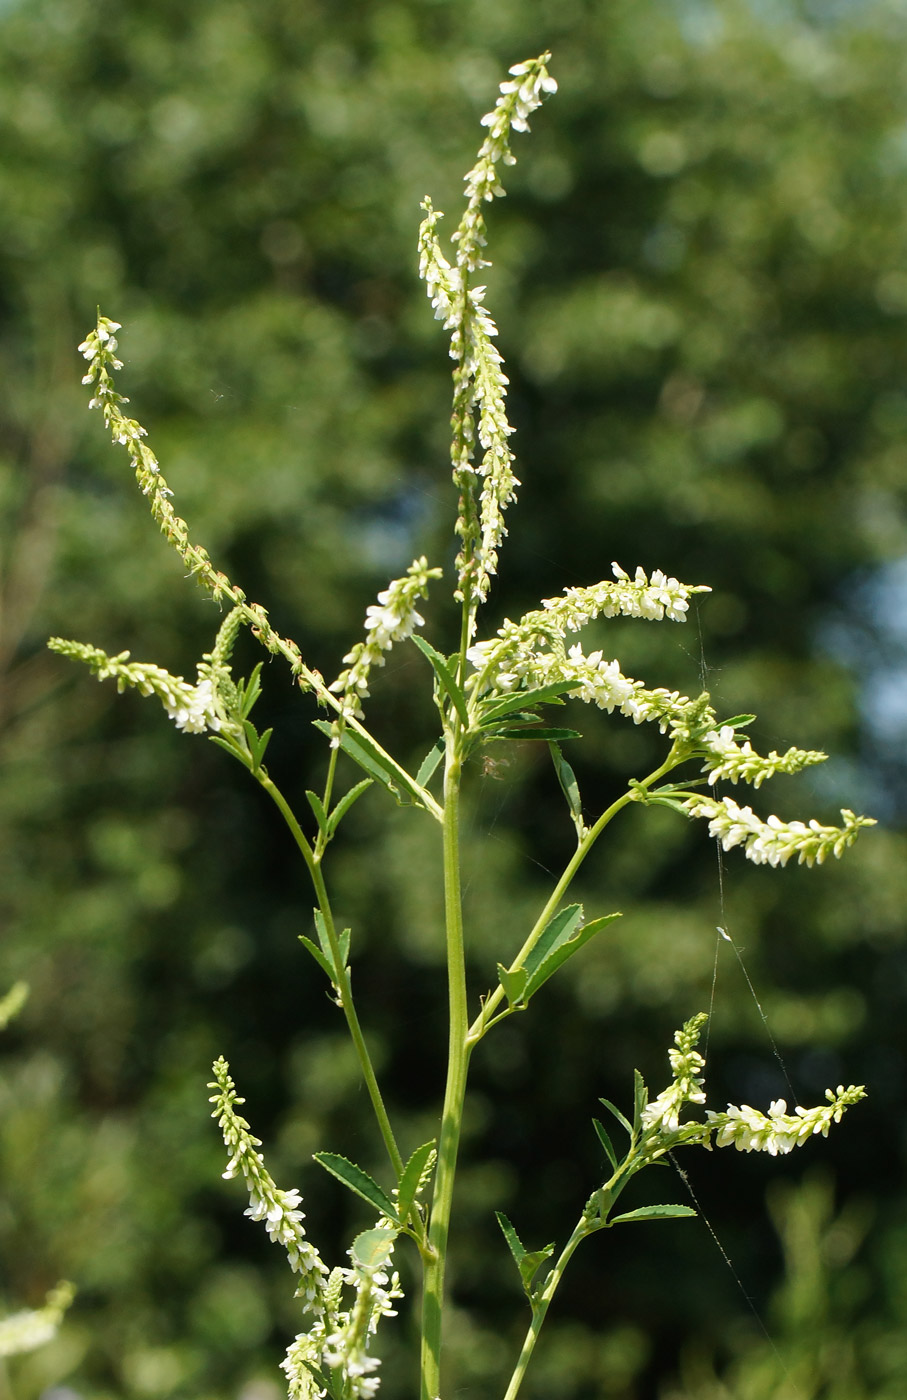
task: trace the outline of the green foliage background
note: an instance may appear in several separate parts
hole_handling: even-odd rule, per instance
[[[477,1062],[453,1272],[461,1397],[496,1396],[524,1321],[491,1209],[504,1207],[530,1242],[561,1236],[601,1170],[589,1119],[601,1093],[623,1101],[634,1064],[659,1084],[671,1031],[710,1000],[717,923],[734,933],[797,1095],[810,1102],[830,1083],[867,1081],[872,1095],[835,1138],[781,1163],[720,1156],[687,1163],[693,1188],[772,1335],[767,1342],[705,1228],[681,1222],[611,1235],[576,1259],[526,1395],[674,1400],[902,1397],[906,1378],[907,1214],[903,1193],[905,887],[903,710],[878,705],[903,674],[907,376],[907,7],[898,1],[715,0],[195,0],[4,0],[0,5],[0,482],[2,712],[0,982],[26,977],[33,993],[0,1058],[0,1284],[6,1306],[37,1305],[59,1276],[78,1283],[80,1298],[56,1344],[11,1366],[0,1395],[271,1400],[295,1316],[286,1268],[242,1215],[204,1099],[211,1059],[226,1053],[279,1182],[302,1187],[312,1237],[337,1258],[359,1216],[309,1161],[323,1147],[381,1168],[340,1024],[296,938],[309,930],[309,897],[286,836],[225,756],[45,652],[47,634],[71,635],[190,674],[218,619],[165,549],[80,389],[76,346],[101,308],[122,322],[123,381],[197,537],[325,673],[335,673],[374,593],[418,552],[451,563],[447,350],[416,280],[415,234],[424,193],[455,219],[461,182],[504,69],[548,46],[561,90],[519,142],[507,200],[493,211],[489,299],[510,373],[521,491],[490,615],[513,615],[565,586],[607,576],[612,558],[714,586],[685,629],[607,624],[628,672],[693,693],[704,682],[727,712],[758,711],[757,747],[826,747],[833,763],[757,795],[757,810],[833,816],[843,802],[886,819],[839,868],[778,874],[728,857],[722,887],[704,831],[663,812],[633,812],[581,884],[588,912],[626,912],[527,1019],[508,1023]],[[433,1134],[444,1042],[435,833],[372,794],[357,807],[334,869],[360,948],[358,997],[410,1147]],[[552,773],[520,747],[474,781],[469,823],[475,992],[520,934],[572,838]],[[722,944],[709,1056],[713,1102],[791,1097],[733,953]],[[653,736],[585,711],[575,763],[591,810],[646,763]],[[276,664],[265,673],[272,768],[298,798],[324,755],[306,709]],[[400,726],[417,761],[434,736],[424,663],[401,648],[371,705],[387,733]],[[410,1393],[403,1325],[384,1369],[387,1400]],[[427,632],[437,642],[450,615],[436,599]]]

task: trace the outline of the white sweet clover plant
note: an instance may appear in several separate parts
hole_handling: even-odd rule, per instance
[[[631,803],[666,805],[686,818],[702,818],[727,851],[739,846],[750,861],[775,865],[838,858],[870,821],[845,810],[841,827],[764,817],[713,791],[720,780],[753,786],[822,761],[823,753],[797,749],[761,756],[740,735],[753,716],[719,719],[705,694],[693,698],[633,679],[603,650],[584,651],[578,634],[593,620],[618,616],[683,623],[692,597],[709,589],[639,568],[631,575],[615,564],[612,577],[587,587],[571,587],[485,639],[478,638],[478,613],[489,592],[517,485],[506,408],[507,380],[478,273],[487,265],[485,207],[503,193],[500,169],[514,161],[509,139],[556,86],[545,55],[512,67],[493,111],[482,120],[488,135],[465,182],[465,211],[446,255],[437,235],[440,216],[426,199],[419,239],[420,270],[436,314],[450,334],[454,384],[451,461],[458,497],[455,597],[462,609],[456,650],[441,653],[420,634],[422,601],[441,572],[420,556],[366,611],[365,638],[349,649],[338,678],[329,684],[269,622],[267,613],[215,566],[176,513],[157,459],[114,385],[118,324],[102,315],[80,348],[89,365],[84,378],[115,442],[125,447],[153,517],[190,572],[227,613],[194,682],[82,643],[52,639],[51,648],[88,664],[98,677],[158,698],[180,730],[207,734],[245,766],[279,808],[311,878],[315,902],[313,936],[301,940],[327,978],[349,1029],[391,1172],[388,1188],[335,1152],[316,1153],[318,1163],[373,1207],[378,1223],[352,1242],[350,1264],[330,1270],[303,1231],[299,1192],[275,1187],[245,1119],[224,1059],[214,1065],[213,1102],[230,1156],[226,1177],[242,1175],[251,1198],[247,1214],[263,1222],[297,1274],[302,1326],[283,1363],[290,1397],[370,1398],[379,1386],[375,1331],[401,1295],[391,1258],[401,1234],[414,1245],[422,1268],[421,1400],[435,1400],[441,1393],[445,1269],[459,1139],[471,1051],[501,1020],[525,1009],[542,984],[618,915],[586,919],[581,905],[564,903],[573,878],[607,826]],[[443,855],[449,1012],[449,1057],[438,1138],[403,1154],[390,1122],[353,997],[350,975],[352,931],[337,928],[324,873],[325,855],[353,802],[373,784],[436,821]],[[459,827],[460,783],[466,762],[507,738],[547,743],[575,827],[577,846],[519,951],[471,1016],[466,991]],[[780,1100],[763,1113],[747,1105],[696,1115],[705,1102],[699,1038],[706,1016],[697,1014],[677,1034],[670,1055],[672,1082],[653,1098],[637,1074],[631,1116],[607,1105],[629,1137],[621,1155],[601,1122],[594,1123],[611,1175],[593,1191],[562,1251],[525,1249],[509,1219],[498,1217],[529,1303],[532,1319],[504,1399],[515,1398],[563,1270],[581,1239],[625,1221],[694,1214],[690,1207],[667,1204],[614,1214],[619,1197],[635,1173],[683,1145],[785,1153],[828,1127],[864,1095],[861,1086],[837,1087],[820,1107],[789,1112]],[[328,741],[324,784],[307,794],[309,812],[295,812],[263,763],[271,731],[259,733],[250,716],[260,690],[259,665],[246,680],[231,675],[232,645],[246,626],[269,653],[283,657],[301,691],[312,695],[331,718],[313,720]],[[580,700],[659,729],[668,749],[656,770],[635,780],[606,811],[588,822],[573,772],[560,749],[576,732],[546,724],[543,709]],[[412,773],[367,730],[364,708],[374,672],[390,648],[409,640],[418,647],[432,674],[441,735],[416,773]],[[683,766],[689,777],[665,781]]]

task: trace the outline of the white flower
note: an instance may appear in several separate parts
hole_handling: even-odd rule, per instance
[[[164,701],[168,716],[175,721],[177,728],[188,733],[202,733],[208,730],[216,731],[220,729],[221,723],[215,712],[215,698],[213,684],[209,679],[205,679],[193,688],[182,683],[183,688],[175,703]]]

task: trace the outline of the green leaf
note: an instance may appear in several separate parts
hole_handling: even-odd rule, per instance
[[[331,964],[319,948],[306,935],[299,935],[299,940],[306,948],[325,973],[331,982],[335,985],[335,975]]]
[[[617,1157],[609,1136],[603,1124],[597,1119],[593,1119],[592,1122],[596,1133],[615,1172],[619,1165]]]
[[[422,805],[415,783],[409,774],[397,765],[364,735],[354,734],[348,729],[343,729],[339,738],[340,748],[372,778],[381,783],[400,805],[404,805],[407,801]],[[336,738],[333,725],[329,721],[315,720],[313,725],[330,738]]]
[[[516,692],[499,703],[493,703],[484,713],[481,724],[491,723],[514,710],[524,710],[533,708],[536,704],[560,704],[564,703],[560,697],[566,692],[577,688],[576,681],[562,681],[534,690]]]
[[[554,1251],[554,1244],[550,1244],[541,1250],[529,1252],[525,1249],[509,1219],[501,1212],[496,1212],[496,1217],[517,1265],[524,1290],[529,1298],[532,1298],[531,1286],[533,1278],[541,1265]]]
[[[634,1131],[639,1132],[641,1126],[643,1111],[648,1101],[647,1089],[642,1075],[638,1070],[634,1070]]]
[[[273,731],[269,729],[260,736],[251,720],[243,719],[242,724],[251,759],[251,771],[256,774],[261,767],[263,757]]]
[[[313,1362],[303,1359],[302,1364],[313,1377],[320,1390],[325,1391],[330,1400],[342,1400],[342,1390],[337,1388],[331,1377],[316,1366]]]
[[[258,663],[253,669],[247,681],[238,686],[240,705],[240,717],[245,720],[248,716],[261,693],[260,677],[263,663]]]
[[[527,1002],[544,983],[570,958],[598,932],[620,916],[618,912],[589,922],[555,946],[549,954],[530,976],[525,996]]]
[[[239,746],[235,740],[225,738],[218,735],[208,734],[209,741],[224,749],[227,753],[239,760],[248,771],[253,771],[249,755]]]
[[[321,948],[324,955],[328,960],[331,965],[333,965],[333,951],[327,931],[326,924],[322,911],[316,907],[313,911],[314,920]]]
[[[396,1237],[396,1231],[378,1228],[372,1228],[357,1235],[353,1241],[350,1251],[355,1262],[367,1268],[379,1268],[386,1264],[392,1256]]]
[[[755,721],[756,716],[751,714],[743,714],[720,722],[720,727],[729,727],[735,729],[745,727]]]
[[[442,735],[436,742],[420,766],[415,779],[419,785],[424,787],[433,775],[444,754],[446,742]]]
[[[358,783],[345,794],[337,803],[327,820],[327,834],[329,838],[333,836],[343,818],[361,795],[371,787],[373,782],[372,778],[367,778]]]
[[[377,1208],[380,1213],[396,1224],[401,1224],[396,1208],[391,1200],[367,1172],[341,1155],[327,1152],[313,1154],[315,1160],[356,1194]]]
[[[515,969],[511,971],[505,968],[499,963],[497,967],[499,981],[505,992],[509,1006],[514,1007],[525,1005],[523,999],[529,975],[524,967]]]
[[[602,1097],[599,1101],[607,1108],[632,1138],[633,1135],[633,1129],[630,1123],[620,1110],[608,1099]]]
[[[311,808],[316,818],[319,828],[323,835],[327,835],[328,819],[322,801],[314,791],[307,789],[305,794]]]
[[[693,1208],[682,1205],[659,1204],[640,1208],[614,1217],[608,1223],[612,1225],[618,1223],[661,1218],[695,1217],[697,1213]]]
[[[464,726],[468,729],[470,722],[466,697],[449,668],[446,659],[422,637],[412,633],[411,639],[431,664],[443,689],[448,695]]]
[[[572,820],[581,839],[586,830],[583,818],[581,797],[574,771],[564,757],[557,743],[552,741],[549,745],[552,760],[560,787],[565,796]]]
[[[527,956],[524,963],[527,973],[531,976],[549,954],[571,937],[583,919],[583,906],[577,903],[568,906],[557,913],[544,928],[536,943]]]
[[[423,1177],[435,1151],[435,1140],[431,1140],[415,1150],[408,1160],[400,1177],[397,1194],[397,1207],[400,1219],[406,1221],[414,1205]]]
[[[391,779],[387,766],[382,764],[378,755],[369,751],[369,747],[360,741],[359,736],[351,735],[348,729],[343,729],[339,737],[339,747],[373,778],[381,783],[399,802],[400,798],[399,790]],[[313,721],[315,727],[332,739],[336,737],[333,726],[329,721],[317,720]]]

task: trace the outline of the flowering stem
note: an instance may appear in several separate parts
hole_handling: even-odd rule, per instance
[[[532,930],[511,965],[510,971],[520,968],[550,921],[580,868],[600,835],[615,816],[632,801],[639,800],[638,795],[641,790],[646,790],[683,761],[683,755],[678,753],[675,744],[662,765],[616,800],[599,818],[582,839],[551,894]],[[480,1040],[494,1022],[494,1013],[505,992],[500,984],[486,999],[479,1015],[469,1030],[467,1043],[470,1048]]]
[[[319,860],[301,829],[291,807],[273,781],[260,768],[254,775],[279,809],[304,859],[314,886],[316,897],[324,922],[336,975],[338,998],[354,1044],[362,1075],[390,1161],[399,1180],[404,1164],[390,1122],[354,1004],[349,973],[344,963]]]
[[[439,1394],[445,1264],[456,1166],[467,1078],[469,1054],[466,1038],[468,1021],[459,852],[459,797],[461,762],[458,732],[448,734],[444,784],[443,856],[449,1003],[449,1059],[429,1230],[429,1250],[424,1272],[422,1333],[421,1400],[434,1400]]]

